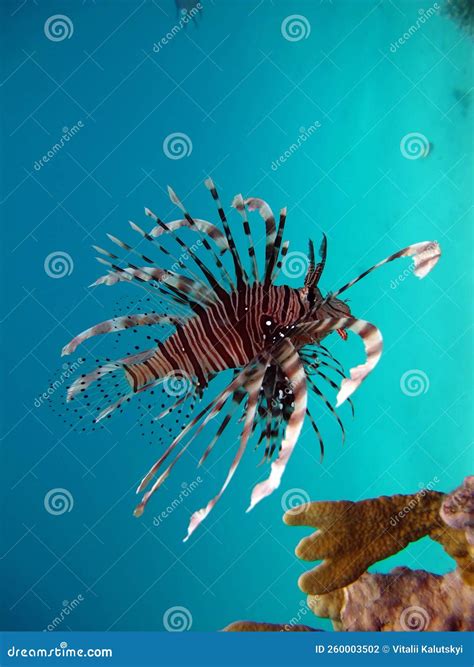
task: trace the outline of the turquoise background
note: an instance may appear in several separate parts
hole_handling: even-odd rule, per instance
[[[418,2],[205,1],[201,16],[156,53],[152,46],[176,24],[176,9],[172,0],[98,2],[7,2],[1,2],[2,280],[2,368],[4,376],[1,416],[1,626],[7,630],[43,630],[79,594],[85,599],[60,625],[61,630],[162,630],[165,611],[179,605],[190,611],[193,630],[216,630],[240,618],[331,627],[308,613],[296,578],[308,567],[293,556],[296,543],[307,531],[282,524],[282,495],[289,490],[301,490],[313,500],[362,498],[415,491],[428,484],[448,492],[461,482],[472,462],[471,354],[472,236],[472,125],[470,118],[472,67],[470,38],[443,14],[432,17],[393,54],[389,47],[418,20]],[[374,273],[349,292],[352,312],[375,323],[384,332],[385,350],[380,365],[355,396],[356,418],[352,422],[347,405],[339,409],[347,428],[347,444],[341,445],[337,424],[318,406],[318,422],[325,435],[326,456],[322,465],[311,427],[306,424],[279,490],[245,515],[252,485],[265,474],[251,448],[220,504],[188,543],[182,543],[190,513],[202,506],[220,486],[236,447],[234,435],[226,438],[199,472],[194,465],[209,440],[200,437],[139,521],[132,516],[137,482],[162,450],[140,438],[133,410],[110,422],[108,430],[83,436],[68,431],[47,408],[33,405],[60,366],[60,348],[85,327],[113,315],[117,296],[136,296],[131,287],[87,289],[99,273],[90,244],[105,245],[106,231],[129,238],[127,219],[146,224],[142,206],[148,206],[169,220],[177,215],[164,190],[171,183],[197,217],[217,220],[212,200],[201,182],[211,173],[227,208],[235,193],[265,198],[275,211],[287,204],[289,249],[305,252],[310,236],[318,243],[323,230],[328,236],[328,262],[321,286],[332,291],[378,260],[412,242],[437,239],[444,253],[434,272],[421,282],[411,275],[394,289],[392,281],[410,265],[404,260]],[[453,566],[440,547],[424,539],[376,567],[384,572],[400,564],[442,573]],[[401,154],[400,140],[410,132],[421,132],[433,144],[428,157],[410,161]],[[44,494],[56,487],[66,488],[74,498],[73,510],[56,517],[44,510]],[[60,280],[44,273],[45,256],[60,249],[73,257],[74,272]],[[72,37],[55,43],[44,36],[44,22],[53,14],[67,14],[74,26]],[[190,156],[172,161],[163,152],[163,140],[174,131],[189,135],[193,147]],[[306,39],[290,42],[281,35],[282,20],[295,13],[304,15],[312,28]],[[329,346],[347,367],[359,363],[363,352],[357,339],[345,343],[333,336]],[[85,127],[39,172],[33,165],[79,119]],[[152,521],[199,473],[204,481],[158,528]],[[425,393],[410,397],[400,390],[401,375],[413,369],[426,373]],[[300,130],[318,121],[322,126],[277,170],[270,165],[296,141]],[[252,219],[260,253],[264,249],[259,216]],[[240,220],[236,213],[232,222],[240,239]]]

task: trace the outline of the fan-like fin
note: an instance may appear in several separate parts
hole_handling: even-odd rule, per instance
[[[157,225],[165,231],[163,232],[169,232],[175,240],[185,252],[190,256],[206,278],[218,297],[222,298],[226,293],[223,287],[216,280],[211,272],[196,254],[174,231],[169,229],[165,223],[149,209],[145,207],[145,213],[154,220]]]
[[[269,263],[266,270],[265,281],[268,285],[272,280],[272,276],[279,257],[280,249],[284,231],[286,220],[287,215],[287,211],[286,207],[281,209],[278,229]]]
[[[167,232],[173,232],[181,228],[186,227],[193,231],[205,234],[211,238],[216,243],[222,255],[223,254],[230,249],[225,235],[221,232],[217,226],[205,220],[197,218],[192,218],[192,224],[188,219],[178,219],[166,223],[167,231],[158,225],[153,228],[150,232],[150,235],[154,237],[158,237]]]
[[[280,367],[282,372],[288,380],[294,396],[294,408],[289,418],[278,457],[271,465],[271,471],[269,477],[256,485],[252,491],[250,505],[247,511],[251,510],[261,500],[272,493],[279,485],[283,474],[295,446],[303,424],[307,406],[307,395],[306,376],[302,362],[296,349],[288,339],[283,339],[272,355],[274,360]]]
[[[222,435],[225,429],[228,425],[232,417],[237,409],[241,403],[245,395],[245,391],[235,391],[232,400],[232,404],[230,409],[225,416],[218,429],[214,437],[211,442],[206,449],[204,453],[199,461],[198,465],[201,466],[205,461],[207,459],[216,443]]]
[[[381,333],[377,327],[367,321],[351,317],[344,318],[329,318],[307,324],[297,325],[297,329],[316,338],[321,334],[325,335],[330,331],[341,329],[351,331],[360,336],[364,344],[366,355],[366,363],[350,369],[350,378],[343,379],[337,397],[336,407],[339,407],[359,386],[374,368],[380,359],[382,353],[383,341]]]
[[[413,271],[415,275],[421,279],[425,277],[434,267],[438,262],[441,255],[441,250],[439,244],[434,241],[426,241],[410,245],[391,255],[374,265],[330,295],[332,297],[336,297],[343,292],[351,287],[370,273],[380,267],[401,257],[414,257]]]
[[[252,376],[247,379],[245,383],[245,388],[248,393],[248,401],[246,409],[245,419],[239,446],[222,487],[218,494],[211,499],[205,507],[193,513],[190,519],[187,535],[184,540],[185,542],[201,523],[209,514],[220,498],[226,489],[232,478],[244,454],[251,433],[257,406],[258,398],[263,379],[268,364],[259,364],[254,370]]]
[[[145,493],[141,501],[134,511],[135,516],[141,516],[147,503],[153,494],[165,480],[169,475],[174,466],[187,449],[191,443],[211,419],[215,418],[220,411],[231,394],[232,394],[245,384],[248,377],[258,360],[255,360],[252,364],[245,367],[218,396],[199,413],[180,433],[172,442],[164,453],[152,467],[142,481],[137,489],[137,493],[143,491],[147,486],[158,470],[171,453],[190,430],[208,413],[207,415],[186,444],[182,448],[170,465],[160,476],[156,481],[151,489]]]
[[[290,243],[289,241],[285,241],[282,245],[280,258],[278,260],[274,269],[271,282],[274,283],[279,274],[288,251]]]
[[[324,442],[321,434],[315,420],[307,407],[306,413],[315,432],[318,439],[319,444],[320,448],[320,460],[322,463],[324,456],[325,449],[324,446]]]
[[[149,283],[153,281],[157,286],[164,285],[169,289],[174,296],[178,296],[183,301],[187,303],[192,307],[200,303],[201,305],[208,306],[215,303],[215,295],[203,284],[181,275],[155,267],[138,267],[129,263],[126,268],[121,267],[104,259],[103,257],[96,257],[98,262],[112,268],[113,272],[100,277],[93,283],[93,287],[100,284],[111,285],[124,280],[136,280],[142,283]]]
[[[183,321],[179,318],[166,315],[151,313],[146,313],[142,314],[132,314],[103,321],[85,330],[73,338],[62,350],[62,356],[72,354],[77,348],[81,344],[86,340],[94,336],[140,326],[147,326],[155,324],[163,325],[167,324],[175,326]]]
[[[116,360],[116,361],[107,363],[97,367],[92,371],[86,374],[79,376],[70,386],[67,391],[67,401],[71,400],[80,392],[84,391],[94,382],[111,373],[121,369],[126,373],[126,367],[143,362],[151,357],[154,353],[155,349],[150,349],[145,351]]]
[[[249,257],[251,264],[253,277],[255,282],[259,281],[258,263],[257,263],[255,247],[251,232],[246,209],[242,195],[238,193],[234,198],[231,205],[239,212],[242,218],[244,233],[247,239]]]
[[[267,275],[268,269],[272,259],[274,251],[274,247],[276,235],[276,227],[274,215],[269,205],[264,200],[257,198],[247,198],[244,203],[251,210],[257,210],[265,222],[266,236],[265,265],[265,276]]]
[[[312,378],[308,377],[308,381],[315,394],[322,400],[328,409],[334,417],[338,423],[342,433],[342,438],[343,444],[345,441],[345,429],[343,424],[339,416],[332,405],[324,394],[317,386]]]
[[[210,192],[212,197],[216,203],[220,219],[223,225],[232,256],[238,287],[247,283],[247,276],[244,268],[241,263],[234,239],[231,231],[223,208],[215,185],[212,179],[208,178],[204,183],[206,187]]]
[[[177,289],[180,289],[188,294],[195,292],[195,294],[204,295],[207,301],[214,301],[212,293],[204,284],[197,280],[192,280],[184,276],[178,274],[171,270],[167,269],[166,271],[154,266],[152,267],[138,267],[141,272],[150,276],[150,279],[170,285]],[[135,254],[148,263],[153,264],[154,261],[139,253],[136,249],[110,234],[107,235],[111,241],[127,251]],[[128,267],[136,268],[132,265],[128,264]]]
[[[323,238],[319,250],[320,261],[316,264],[315,260],[314,245],[310,239],[309,244],[309,265],[306,277],[305,278],[305,286],[309,288],[309,290],[315,290],[318,284],[326,263],[327,249],[327,238],[325,234],[323,234]]]
[[[233,287],[232,279],[225,268],[221,260],[200,230],[199,226],[195,225],[195,222],[184,206],[184,205],[170,186],[168,186],[168,191],[171,201],[180,208],[189,224],[191,228],[193,228],[199,233],[201,241],[206,250],[210,253],[221,275],[231,288]]]

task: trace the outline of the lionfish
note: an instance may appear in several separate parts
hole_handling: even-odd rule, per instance
[[[382,354],[382,337],[378,328],[369,322],[355,317],[341,295],[374,270],[400,257],[414,257],[414,274],[421,279],[430,272],[441,255],[437,242],[418,242],[390,255],[338,289],[323,296],[318,286],[326,263],[327,241],[324,234],[317,254],[310,240],[303,287],[295,288],[275,282],[288,260],[289,242],[282,241],[288,209],[280,210],[278,226],[270,206],[261,199],[236,196],[231,205],[240,213],[249,261],[242,260],[213,180],[207,179],[205,183],[216,205],[222,228],[205,220],[192,217],[173,190],[168,188],[170,199],[181,211],[182,217],[166,224],[148,208],[144,211],[154,226],[147,231],[132,221],[130,226],[141,238],[141,244],[164,253],[169,261],[176,260],[170,268],[160,268],[147,254],[109,234],[109,239],[126,253],[125,260],[95,245],[99,263],[107,266],[107,273],[94,283],[108,285],[129,281],[168,301],[169,313],[150,312],[129,314],[104,321],[82,332],[63,348],[63,355],[72,354],[80,344],[96,335],[132,329],[170,325],[174,331],[163,340],[154,337],[154,347],[103,364],[76,379],[67,390],[68,401],[89,393],[93,385],[99,385],[102,404],[93,420],[96,424],[134,397],[148,392],[174,377],[190,378],[188,390],[154,419],[160,419],[180,406],[190,397],[200,401],[210,381],[224,371],[234,372],[231,382],[191,420],[183,426],[139,484],[137,493],[145,492],[133,514],[140,516],[151,497],[164,482],[197,435],[219,414],[222,419],[213,438],[200,459],[200,464],[205,461],[238,410],[243,423],[238,448],[221,489],[204,507],[191,515],[186,540],[215,506],[234,475],[251,436],[258,428],[260,435],[259,443],[265,440],[265,460],[271,463],[268,476],[254,486],[248,511],[278,488],[307,416],[318,438],[322,456],[324,452],[323,439],[308,406],[308,393],[312,392],[344,427],[335,409],[351,396],[377,364]],[[346,378],[340,364],[322,342],[333,331],[346,340],[349,331],[359,336],[365,347],[366,362],[351,369]],[[266,240],[263,271],[259,267],[247,211],[257,211],[264,222]],[[195,234],[207,254],[205,262],[183,238],[184,229]],[[335,407],[326,397],[314,378],[322,380],[338,391]],[[162,243],[165,237],[173,238],[182,253],[177,259]],[[339,385],[328,373],[330,367],[343,378]],[[132,254],[140,258],[137,264],[127,261]],[[221,259],[225,254],[229,259],[228,269]]]

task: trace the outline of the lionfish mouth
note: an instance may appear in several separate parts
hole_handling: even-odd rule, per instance
[[[130,282],[167,304],[168,312],[133,313],[107,320],[83,331],[63,348],[63,355],[71,354],[86,340],[100,334],[150,327],[152,333],[165,324],[175,330],[162,341],[155,332],[155,347],[101,365],[76,379],[68,389],[67,400],[88,396],[98,386],[100,401],[95,423],[121,410],[137,394],[152,394],[157,386],[184,377],[189,381],[187,392],[155,419],[161,419],[189,400],[201,400],[212,377],[233,368],[234,379],[174,437],[139,485],[137,493],[145,492],[134,513],[137,517],[200,432],[214,419],[219,423],[216,433],[200,458],[200,464],[205,461],[237,413],[243,423],[238,447],[221,490],[201,509],[191,515],[186,540],[211,511],[230,482],[256,429],[260,431],[257,445],[265,441],[263,460],[271,463],[269,474],[253,487],[249,509],[277,489],[307,417],[318,438],[322,457],[324,450],[323,439],[308,403],[308,394],[318,399],[338,422],[344,438],[344,426],[335,409],[350,397],[381,359],[382,335],[374,325],[352,315],[345,303],[336,298],[375,269],[400,257],[414,257],[414,274],[421,279],[431,271],[441,255],[437,242],[419,242],[392,254],[323,299],[318,286],[326,261],[326,236],[320,246],[318,261],[310,241],[304,287],[297,289],[275,282],[285,270],[289,243],[283,241],[287,209],[280,210],[278,227],[269,205],[261,199],[236,196],[231,204],[241,216],[248,257],[246,263],[239,253],[213,180],[205,182],[216,204],[221,226],[191,216],[172,189],[168,188],[171,200],[181,210],[182,218],[166,223],[148,209],[144,210],[153,223],[147,230],[130,221],[130,226],[142,239],[135,247],[109,234],[109,239],[126,253],[124,258],[96,246],[98,261],[108,269],[93,285]],[[321,340],[334,331],[345,341],[350,331],[361,338],[367,359],[350,370],[349,377]],[[247,213],[256,209],[264,221],[266,242],[262,269],[259,265]],[[172,265],[165,269],[141,252],[143,245],[145,252],[161,251]],[[195,233],[205,253],[205,260],[184,239],[184,231]],[[335,406],[329,401],[320,387],[323,382],[338,392]],[[181,253],[178,257],[163,244],[165,238],[172,240]],[[135,256],[140,260],[138,265],[128,260]]]

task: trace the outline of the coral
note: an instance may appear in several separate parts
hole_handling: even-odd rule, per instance
[[[287,512],[283,519],[290,526],[309,526],[320,528],[315,533],[301,540],[296,549],[296,555],[305,561],[323,560],[322,564],[302,575],[299,580],[299,586],[304,592],[314,595],[320,595],[348,585],[357,579],[373,564],[398,552],[411,542],[424,536],[437,526],[442,527],[439,512],[444,495],[440,493],[424,490],[416,494],[406,496],[400,495],[365,500],[358,502],[345,501],[308,503]]]
[[[343,589],[343,595],[335,598],[333,593],[320,596],[309,596],[308,604],[316,615],[331,618],[337,629],[356,631],[442,631],[472,630],[474,626],[474,602],[473,591],[465,585],[457,571],[442,576],[429,573],[423,570],[411,570],[405,567],[399,567],[386,574],[373,574],[365,573],[353,583]],[[325,598],[338,604],[332,606],[330,615],[327,613],[328,605]]]
[[[457,22],[459,26],[472,36],[474,33],[474,0],[447,0],[447,1],[443,9],[444,13],[450,18]]]
[[[440,515],[444,522],[452,528],[459,530],[465,531],[467,540],[470,545],[474,545],[474,476],[469,476],[460,487],[446,497],[441,505]]]
[[[308,605],[318,617],[331,619],[336,630],[366,631],[407,630],[474,630],[474,477],[466,477],[462,485],[449,494],[424,489],[415,494],[386,496],[355,502],[346,501],[306,503],[285,513],[284,522],[292,526],[310,526],[318,529],[313,534],[302,539],[296,549],[296,555],[306,561],[323,560],[321,564],[302,575],[299,580],[299,587],[308,594]],[[368,567],[402,550],[410,543],[425,536],[439,542],[456,563],[457,569],[444,575],[437,575],[425,571],[399,567],[387,574],[367,573]],[[227,627],[232,630],[246,629],[268,630],[268,625],[245,621]]]
[[[224,628],[224,631],[243,632],[253,632],[257,631],[264,632],[317,632],[317,629],[304,625],[293,625],[287,624],[287,625],[268,623],[262,623],[251,621],[238,621],[232,623]]]

